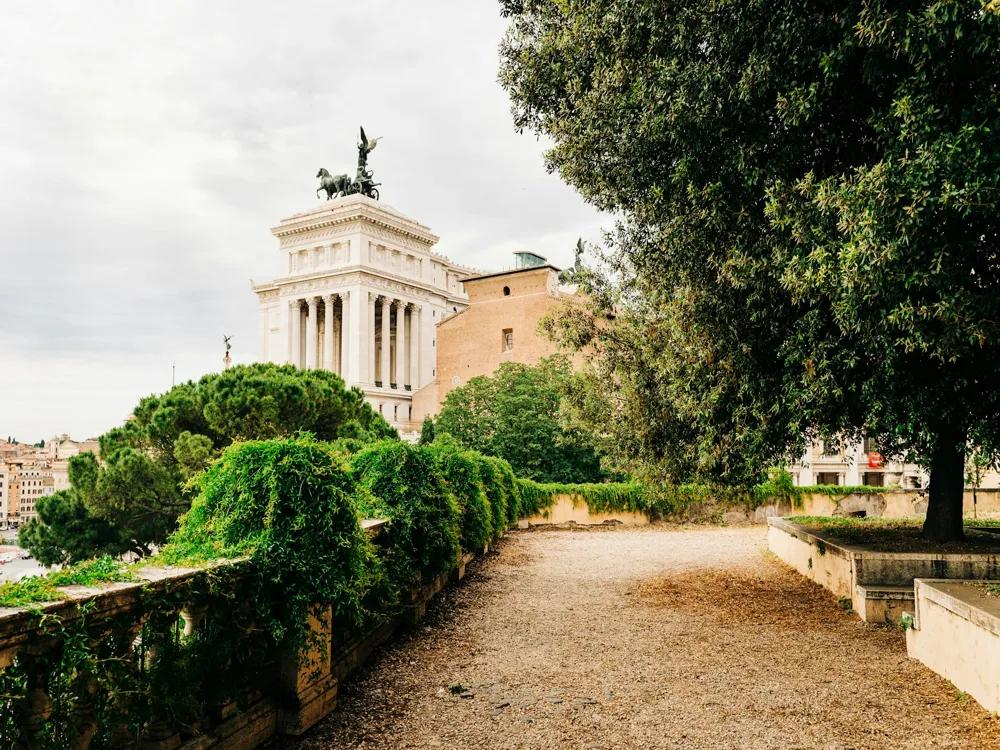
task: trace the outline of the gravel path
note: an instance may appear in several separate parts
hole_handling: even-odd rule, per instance
[[[867,626],[843,611],[829,595],[767,555],[763,528],[653,528],[639,530],[537,531],[511,534],[497,554],[472,564],[467,580],[443,593],[417,628],[378,653],[361,672],[341,686],[338,710],[301,739],[277,742],[274,748],[698,748],[750,750],[760,748],[1000,748],[1000,722],[957,694],[951,685],[906,656],[903,634]],[[458,697],[446,688],[459,685],[472,695]]]

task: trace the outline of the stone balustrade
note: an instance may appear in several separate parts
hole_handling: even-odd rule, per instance
[[[464,555],[455,569],[405,596],[402,611],[367,633],[336,632],[330,605],[318,605],[310,619],[309,649],[297,655],[269,645],[255,626],[243,561],[220,562],[201,568],[140,568],[134,581],[91,588],[77,586],[57,589],[64,599],[28,608],[0,609],[0,746],[18,748],[64,747],[79,750],[91,747],[133,747],[155,750],[255,747],[280,734],[300,735],[336,707],[337,683],[400,627],[420,620],[428,602],[450,580],[461,578],[471,555]],[[385,521],[365,520],[361,524],[377,544]],[[218,632],[229,633],[221,649],[214,637]],[[208,627],[213,638],[199,638]]]

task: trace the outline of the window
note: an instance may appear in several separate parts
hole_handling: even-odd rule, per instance
[[[503,288],[503,292],[504,296],[510,296],[510,290],[509,286],[504,286]]]
[[[874,438],[865,438],[863,448],[863,452],[867,454],[869,453],[878,452],[878,450]]]
[[[502,351],[511,351],[514,346],[514,340],[513,333],[512,329],[504,329],[503,333],[502,342]]]
[[[876,487],[880,487],[884,486],[884,474],[881,472],[865,472],[863,476],[863,481],[866,486]]]
[[[839,485],[840,483],[838,474],[834,472],[819,472],[816,476],[816,483],[819,485]]]

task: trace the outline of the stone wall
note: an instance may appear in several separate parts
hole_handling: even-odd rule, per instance
[[[522,528],[537,526],[572,524],[587,525],[613,525],[644,526],[650,524],[649,515],[642,513],[624,511],[606,512],[592,511],[581,498],[565,494],[556,496],[552,506],[539,513],[521,520],[518,525]]]

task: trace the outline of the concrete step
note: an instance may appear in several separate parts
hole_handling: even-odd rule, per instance
[[[914,586],[891,585],[857,584],[853,604],[854,609],[865,622],[880,624],[897,624],[903,613],[913,614],[915,608],[914,601]]]

